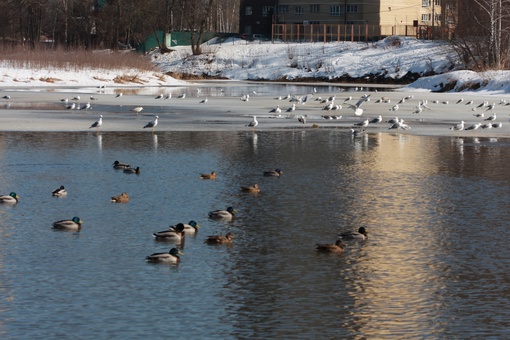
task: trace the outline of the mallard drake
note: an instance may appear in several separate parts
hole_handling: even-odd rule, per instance
[[[260,192],[260,188],[259,188],[258,184],[253,184],[255,185],[247,186],[242,186],[240,187],[243,192],[254,192],[252,193]]]
[[[14,192],[12,192],[8,195],[4,195],[0,196],[0,203],[18,203],[19,196]]]
[[[234,207],[229,207],[225,210],[220,210],[210,211],[208,215],[209,215],[210,218],[214,219],[231,220],[235,218],[235,217],[234,213],[238,211],[233,208]]]
[[[234,237],[233,233],[229,232],[224,236],[220,235],[208,236],[204,243],[211,244],[232,244],[232,241]]]
[[[198,232],[198,228],[200,228],[200,227],[196,221],[192,220],[187,224],[184,224],[184,232],[187,234],[194,234]]]
[[[83,222],[79,217],[74,217],[70,220],[63,220],[57,221],[52,224],[54,229],[71,230],[80,230]]]
[[[63,185],[59,187],[61,188],[56,189],[52,192],[52,196],[58,197],[62,197],[67,195],[67,191],[65,189]]]
[[[154,253],[146,257],[146,261],[152,263],[173,263],[175,264],[180,262],[180,258],[179,255],[184,255],[176,248],[171,248],[169,252],[167,253]]]
[[[361,227],[357,230],[359,231],[350,231],[341,233],[339,236],[340,239],[349,240],[364,240],[368,237],[366,229],[363,227]]]
[[[277,168],[277,169],[270,171],[264,171],[264,176],[281,176],[283,174],[283,170],[282,172],[281,170]]]
[[[134,168],[128,167],[123,170],[124,173],[133,174],[140,174],[140,168],[138,167]]]
[[[180,223],[176,224],[178,225],[168,227],[168,230],[162,231],[155,233],[153,233],[153,235],[157,241],[167,241],[177,243],[181,243],[183,240],[185,236],[184,229],[184,224]]]
[[[345,244],[340,240],[336,240],[335,244],[317,244],[315,249],[319,252],[332,253],[340,253],[344,252],[344,248]]]
[[[202,179],[216,179],[217,177],[217,173],[214,171],[213,171],[209,174],[201,174],[200,177]]]
[[[122,170],[125,169],[130,168],[130,165],[129,164],[121,163],[117,160],[113,163],[113,168],[116,169]]]
[[[111,201],[117,203],[126,203],[130,201],[130,199],[129,195],[125,192],[124,192],[120,195],[119,195],[111,197]]]

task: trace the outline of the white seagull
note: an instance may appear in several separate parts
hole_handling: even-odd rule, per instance
[[[296,110],[296,105],[294,104],[291,105],[293,106],[289,108],[285,111],[288,112],[292,112]]]
[[[496,117],[496,113],[493,113],[492,115],[484,119],[486,121],[492,121],[496,120],[497,116]]]
[[[353,124],[356,126],[360,126],[358,127],[364,128],[368,126],[370,122],[369,119],[367,119],[361,122]]]
[[[459,122],[461,123],[455,124],[451,127],[450,126],[450,130],[457,131],[465,130],[464,129],[464,121]]]
[[[98,120],[92,124],[89,128],[96,128],[96,130],[100,130],[99,129],[102,125],[102,121],[103,115],[100,115]]]
[[[140,107],[135,107],[130,110],[130,111],[134,112],[138,114],[139,113],[143,110],[143,107],[139,106]]]
[[[208,99],[207,97],[205,98],[204,99],[199,102],[201,103],[207,103]]]
[[[258,124],[258,122],[255,115],[254,117],[253,115],[253,122],[252,120],[249,124],[245,125],[248,127],[252,127],[254,130],[255,128]]]
[[[123,93],[122,92],[118,93],[115,97],[116,98],[122,97],[123,95]]]
[[[278,104],[277,107],[270,110],[269,113],[281,113],[281,109]]]
[[[161,93],[154,98],[156,99],[162,99],[164,97],[163,93]]]
[[[143,128],[151,128],[153,133],[155,128],[158,124],[158,122],[159,116],[155,116],[155,119],[154,120],[147,123]]]
[[[361,105],[364,103],[369,101],[370,99],[370,95],[363,95],[358,101],[357,103],[353,105],[349,105],[349,108],[353,109],[356,116],[361,116],[363,113],[363,109],[361,109]]]
[[[378,117],[374,118],[371,121],[370,119],[370,123],[372,123],[373,124],[382,122],[382,117],[380,114]]]
[[[479,128],[482,124],[481,123],[477,123],[475,124],[470,126],[464,129],[465,130],[475,130]]]

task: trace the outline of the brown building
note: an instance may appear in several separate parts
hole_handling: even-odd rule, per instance
[[[336,0],[245,0],[240,3],[240,33],[254,33],[265,34],[271,37],[272,29],[272,24],[301,24],[305,25],[314,24],[364,24],[376,26],[380,26],[384,35],[390,35],[400,31],[397,27],[414,26],[425,26],[433,29],[456,23],[455,16],[456,4],[458,0]]]

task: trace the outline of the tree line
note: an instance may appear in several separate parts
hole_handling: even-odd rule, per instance
[[[126,46],[135,47],[154,31],[159,30],[167,32],[176,31],[187,31],[191,33],[191,46],[193,54],[200,54],[200,37],[205,32],[238,32],[240,0],[51,0],[0,0],[0,38],[4,47],[19,46],[35,49],[45,46],[52,48],[77,49],[82,48],[88,49],[107,48],[115,50]],[[454,33],[450,38],[467,68],[479,70],[490,69],[505,69],[510,67],[510,0],[450,0],[447,5],[456,7],[457,12]]]
[[[175,31],[186,31],[200,33],[205,31],[224,32],[237,32],[239,21],[239,0],[75,0],[0,0],[0,38],[4,46],[24,46],[34,49],[44,46],[54,48],[58,47],[68,49],[84,48],[88,49],[105,48],[117,49],[124,46],[136,47],[148,35],[157,30],[168,32]]]

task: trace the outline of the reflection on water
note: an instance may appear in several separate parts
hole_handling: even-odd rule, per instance
[[[0,315],[0,334],[13,338],[48,337],[71,333],[80,338],[105,338],[124,332],[131,337],[147,336],[162,338],[176,333],[189,338],[239,338],[393,338],[414,337],[508,337],[508,295],[510,255],[506,243],[509,235],[508,220],[510,142],[506,140],[419,137],[402,134],[368,134],[355,139],[346,131],[301,129],[289,131],[114,133],[0,133],[0,195],[15,190],[21,198],[16,206],[0,206]],[[153,241],[151,234],[179,222],[195,219],[201,227],[196,237],[188,235],[181,247],[184,254],[180,266],[148,265],[142,260],[150,253],[168,251],[171,244]],[[315,243],[333,243],[340,231],[353,230],[365,225],[370,235],[367,242],[349,242],[343,255],[316,254]],[[84,222],[82,231],[70,233],[52,232],[50,222],[79,215]],[[207,211],[233,206],[239,211],[234,222],[209,221]],[[233,247],[203,245],[206,236],[229,232],[236,234]],[[114,160],[142,167],[140,176],[126,175],[110,167]],[[128,204],[110,204],[109,197],[126,191],[132,199]],[[261,192],[255,196],[241,192],[239,186],[258,182]],[[64,184],[69,195],[59,200],[51,196],[51,190]],[[284,173],[281,177],[263,177],[263,171],[281,167]],[[217,180],[199,180],[199,174],[218,171]]]

